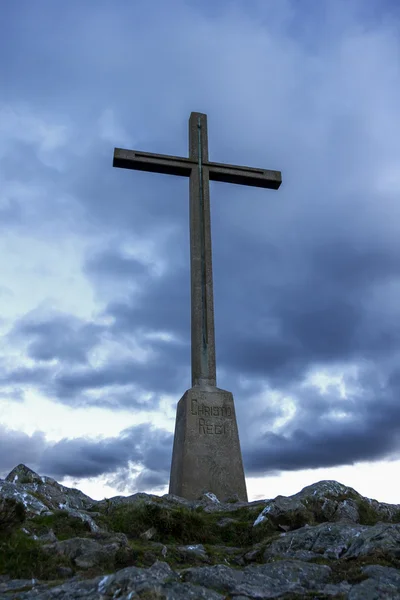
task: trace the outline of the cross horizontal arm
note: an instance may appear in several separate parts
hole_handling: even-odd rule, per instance
[[[150,172],[152,172],[190,177],[192,167],[197,163],[187,158],[183,158],[166,155],[141,152],[116,148],[114,150],[113,166],[117,167]]]
[[[250,186],[273,189],[278,189],[282,182],[281,171],[265,170],[247,167],[214,163],[209,162],[207,166],[209,167],[209,178],[210,180]]]
[[[167,155],[141,152],[130,150],[115,148],[114,153],[113,166],[135,170],[190,177],[192,168],[198,165],[197,160]],[[203,167],[207,168],[210,180],[250,186],[273,189],[278,189],[282,181],[281,171],[268,170],[209,162],[204,162]]]

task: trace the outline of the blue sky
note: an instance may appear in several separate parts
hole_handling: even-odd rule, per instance
[[[20,462],[67,485],[78,487],[95,498],[143,491],[165,493],[168,484],[176,403],[190,384],[190,336],[188,182],[184,179],[112,168],[113,147],[187,156],[189,112],[207,112],[210,160],[283,171],[283,183],[278,192],[212,182],[211,186],[217,373],[219,386],[233,392],[250,499],[292,493],[319,479],[336,479],[380,500],[400,503],[400,493],[394,482],[400,466],[400,205],[400,108],[400,11],[394,2],[365,1],[179,0],[145,2],[12,0],[2,2],[0,28],[0,478]]]

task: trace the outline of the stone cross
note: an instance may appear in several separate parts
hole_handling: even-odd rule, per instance
[[[189,121],[189,158],[170,156],[115,148],[113,166],[136,170],[189,177],[190,183],[191,342],[192,388],[185,393],[178,404],[171,473],[170,492],[191,499],[203,491],[214,492],[217,496],[237,493],[241,499],[247,499],[239,440],[232,394],[216,387],[215,343],[209,181],[218,181],[272,189],[278,189],[282,181],[281,172],[209,162],[208,150],[207,115],[200,113],[191,113]],[[225,439],[226,457],[222,460],[223,445]],[[215,451],[220,454],[220,460],[214,455]],[[228,464],[236,461],[236,467]],[[197,471],[191,473],[196,465]]]

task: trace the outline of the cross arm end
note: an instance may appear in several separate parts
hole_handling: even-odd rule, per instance
[[[282,182],[282,171],[256,169],[231,165],[221,165],[214,163],[210,163],[210,180],[232,183],[242,185],[272,189],[278,190]]]
[[[113,166],[123,168],[156,173],[185,176],[189,177],[193,166],[193,162],[189,159],[172,156],[135,151],[116,148],[114,148]]]

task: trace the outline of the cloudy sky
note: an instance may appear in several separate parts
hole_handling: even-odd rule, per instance
[[[98,499],[144,491],[165,494],[168,485],[176,404],[190,384],[190,323],[188,179],[112,168],[114,146],[187,157],[188,119],[191,111],[208,113],[210,160],[283,171],[283,183],[278,192],[212,182],[211,186],[217,368],[218,385],[234,393],[249,499],[288,495],[320,479],[335,479],[381,501],[400,503],[400,300],[400,9],[396,0],[133,0],[19,0],[2,0],[0,16],[0,478],[20,462]]]

